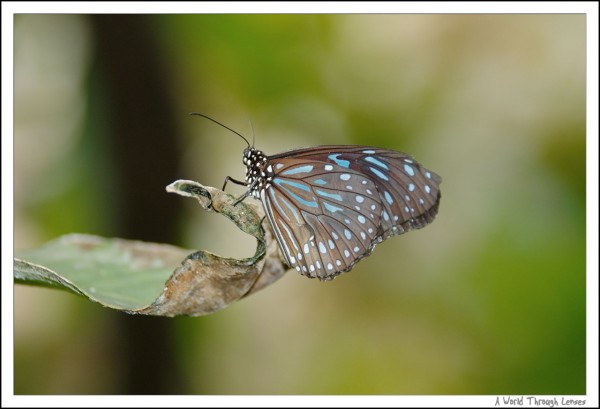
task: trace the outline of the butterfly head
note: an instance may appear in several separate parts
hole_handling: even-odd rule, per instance
[[[259,199],[261,190],[265,189],[270,185],[272,172],[268,169],[271,167],[267,165],[267,156],[261,151],[249,146],[244,151],[242,162],[246,167],[246,181],[249,185],[252,197]]]

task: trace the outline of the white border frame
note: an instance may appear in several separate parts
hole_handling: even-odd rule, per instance
[[[587,195],[586,203],[587,215],[587,382],[586,407],[598,407],[598,217],[598,139],[599,135],[598,120],[599,105],[598,94],[598,3],[594,2],[141,2],[2,2],[2,228],[2,406],[21,407],[73,407],[138,406],[157,407],[237,406],[256,407],[302,406],[319,407],[345,406],[350,407],[373,406],[388,407],[392,406],[477,407],[494,406],[497,396],[176,396],[154,396],[150,398],[141,396],[15,396],[13,373],[13,297],[12,258],[13,209],[12,204],[13,181],[12,177],[13,163],[13,28],[14,14],[25,13],[134,13],[157,14],[192,13],[261,13],[267,14],[286,13],[441,13],[581,13],[587,15]]]

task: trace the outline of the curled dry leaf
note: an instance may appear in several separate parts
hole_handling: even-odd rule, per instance
[[[257,239],[256,253],[251,257],[242,260],[221,257],[205,251],[192,251],[169,245],[78,234],[73,234],[61,237],[33,250],[19,252],[14,261],[14,278],[17,283],[49,286],[66,290],[82,295],[107,307],[118,309],[128,313],[161,316],[174,316],[183,315],[198,316],[213,313],[270,284],[282,276],[287,269],[280,256],[276,241],[272,239],[270,230],[262,228],[260,212],[255,206],[241,202],[234,206],[234,198],[217,189],[204,186],[196,182],[180,180],[168,186],[166,191],[197,199],[203,208],[224,215],[235,223],[243,231]]]

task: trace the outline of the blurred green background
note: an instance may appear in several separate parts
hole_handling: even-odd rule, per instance
[[[385,242],[350,272],[326,284],[290,272],[273,285],[223,311],[207,317],[170,319],[130,316],[103,308],[62,291],[15,286],[15,394],[585,394],[585,385],[585,43],[586,15],[306,15],[16,15],[14,42],[14,236],[16,249],[32,248],[62,234],[78,232],[164,242],[234,257],[251,256],[255,243],[222,218],[201,211],[195,202],[165,193],[165,186],[180,177],[219,187],[226,175],[241,179],[243,140],[205,120],[186,114],[200,111],[251,137],[250,119],[256,134],[256,146],[269,154],[316,144],[369,144],[408,152],[444,178],[439,218],[426,228]],[[229,191],[239,195],[243,189],[230,185]]]

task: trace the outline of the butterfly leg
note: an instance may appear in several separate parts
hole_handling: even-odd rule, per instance
[[[242,201],[251,194],[252,190],[252,189],[256,183],[256,181],[252,184],[234,179],[229,176],[228,175],[225,179],[224,184],[222,189],[224,192],[227,183],[230,181],[236,184],[244,186],[250,186],[250,187],[243,195],[236,199],[236,200],[233,205],[235,206]]]
[[[243,194],[243,195],[236,199],[236,200],[233,204],[233,206],[235,206],[239,203],[243,201],[244,199],[250,195],[251,191],[249,190]]]
[[[230,181],[234,183],[239,185],[248,186],[249,184],[249,183],[241,181],[239,181],[230,177],[231,176],[227,176],[225,179],[222,190],[224,191],[227,184]]]

